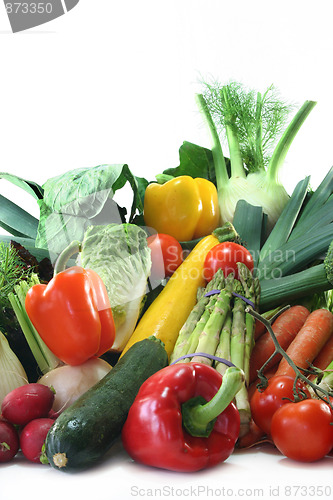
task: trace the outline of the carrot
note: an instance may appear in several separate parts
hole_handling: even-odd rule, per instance
[[[306,320],[310,313],[304,306],[299,305],[295,305],[283,312],[274,322],[272,326],[272,329],[281,347],[286,351],[287,348],[294,339]],[[269,332],[267,330],[256,342],[253,348],[250,360],[250,383],[256,379],[258,371],[274,352],[275,348],[274,343]],[[282,356],[278,353],[265,368],[268,369],[276,365],[280,362]]]
[[[257,426],[253,420],[252,418],[249,425],[249,429],[247,433],[239,438],[237,442],[237,447],[241,449],[248,448],[249,448],[264,441],[265,441],[265,433]]]
[[[326,309],[318,309],[310,313],[303,326],[298,333],[285,352],[299,368],[307,369],[320,352],[333,333],[333,314]],[[275,376],[284,375],[296,376],[293,369],[284,357],[280,362]]]
[[[312,364],[317,368],[322,369],[320,370],[325,370],[333,360],[333,334],[328,340],[320,351],[316,358],[314,359]],[[310,380],[314,379],[316,377],[314,376],[310,376]]]
[[[267,330],[265,326],[261,321],[257,320],[256,319],[255,324],[254,339],[255,341],[264,334]],[[274,317],[273,316],[282,308],[279,306],[274,309],[261,313],[261,314],[265,319],[270,320]]]
[[[256,341],[267,331],[265,325],[258,320],[255,321],[254,339]]]
[[[329,364],[333,361],[333,336],[331,336],[327,342],[325,344],[313,362],[314,366],[320,369],[325,370]]]

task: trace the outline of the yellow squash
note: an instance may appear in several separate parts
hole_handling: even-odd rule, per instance
[[[196,302],[197,288],[205,285],[203,274],[204,261],[208,251],[213,247],[219,243],[219,239],[213,235],[209,235],[200,240],[191,252],[171,277],[162,291],[152,303],[142,317],[124,349],[122,355],[134,344],[139,341],[152,335],[164,342],[169,358],[172,352],[180,330]]]

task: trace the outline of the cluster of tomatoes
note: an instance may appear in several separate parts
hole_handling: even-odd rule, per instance
[[[53,424],[57,415],[53,413],[52,407],[55,395],[51,388],[38,383],[30,383],[17,388],[8,393],[3,400],[1,405],[0,428],[0,463],[8,462],[21,450],[25,458],[34,463],[43,463],[42,449],[49,429]]]
[[[238,274],[237,262],[243,262],[252,272],[254,267],[253,259],[250,252],[242,245],[232,242],[224,242],[216,245],[207,253],[203,268],[204,277],[207,282],[211,280],[220,267],[223,271],[225,276],[232,272],[234,273],[236,279]],[[170,277],[180,265],[183,261],[184,255],[183,249],[180,243],[173,237],[166,234],[158,233],[147,238],[148,245],[151,251],[152,267],[151,275],[157,279],[160,277]]]
[[[302,381],[298,380],[295,387],[298,397],[296,402],[294,392],[294,378],[284,375],[269,378],[267,387],[263,390],[256,389],[251,398],[251,411],[254,422],[267,435],[271,438],[274,444],[281,453],[287,457],[298,461],[311,462],[321,459],[333,450],[333,413],[329,404],[325,401],[312,397],[307,387]]]

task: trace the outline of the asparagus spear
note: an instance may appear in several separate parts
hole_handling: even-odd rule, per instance
[[[255,318],[248,313],[245,313],[245,329],[244,350],[244,354],[243,369],[245,376],[245,383],[248,384],[249,382],[249,370],[250,358],[254,344],[254,338]],[[257,292],[258,294],[257,285],[254,279],[252,274],[245,264],[239,262],[237,263],[239,278],[243,288],[244,292],[244,297],[250,301],[254,305],[251,307],[255,308],[258,301]]]
[[[232,311],[231,339],[230,340],[230,352],[231,362],[235,364],[238,368],[243,369],[244,363],[244,356],[245,348],[244,350],[245,336],[245,303],[241,297],[235,296]],[[241,284],[238,280],[234,280],[234,292],[242,296],[243,296],[244,292]]]
[[[220,337],[221,330],[230,309],[230,305],[232,296],[234,277],[232,273],[227,276],[225,282],[225,286],[218,295],[216,301],[214,308],[204,328],[199,337],[199,341],[196,350],[196,352],[214,355],[218,346]],[[192,362],[200,362],[208,365],[212,365],[212,360],[206,357],[198,355],[192,358]]]
[[[196,353],[199,341],[199,338],[205,327],[214,309],[215,304],[217,300],[217,294],[211,296],[209,302],[206,307],[204,312],[200,318],[192,333],[191,334],[186,347],[186,352],[183,354],[191,354]],[[183,361],[190,362],[193,358],[188,358]]]
[[[224,324],[221,331],[219,344],[218,344],[215,355],[226,360],[231,361],[230,350],[230,341],[231,333],[232,317],[231,310],[229,310],[226,317]],[[222,375],[223,375],[228,367],[225,363],[217,361],[214,366],[217,371]]]
[[[241,297],[235,296],[232,312],[232,321],[230,347],[231,362],[244,371],[245,349],[245,334],[246,330],[245,311],[246,304]],[[245,383],[235,397],[235,403],[240,413],[241,425],[240,435],[244,435],[247,431],[251,416],[248,394]],[[244,291],[240,281],[235,280],[234,292],[244,297]]]
[[[220,268],[214,276],[214,278],[206,285],[205,292],[198,300],[180,331],[172,354],[170,358],[170,364],[182,356],[189,353],[195,352],[199,335],[206,323],[209,317],[216,300],[216,295],[208,296],[206,294],[215,289],[220,290],[224,287],[224,277],[223,272]]]
[[[243,369],[245,376],[245,383],[236,396],[235,401],[240,414],[241,422],[241,427],[240,436],[246,434],[248,430],[251,418],[251,413],[248,395],[249,369],[250,358],[254,342],[254,334],[255,322],[253,316],[245,312],[246,306],[246,302],[240,297],[236,297],[235,300],[232,330],[231,345],[231,361],[238,367]],[[241,295],[250,302],[250,308],[255,309],[259,302],[260,286],[258,280],[253,278],[252,274],[244,264],[237,263],[240,282],[242,290]]]

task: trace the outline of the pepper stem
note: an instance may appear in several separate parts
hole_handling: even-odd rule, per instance
[[[64,271],[66,267],[66,264],[71,257],[77,253],[81,252],[81,242],[80,242],[76,240],[72,242],[61,252],[56,261],[54,269],[54,276],[58,274],[60,272]]]
[[[199,396],[189,400],[182,405],[182,412],[183,424],[185,428],[192,436],[203,437],[208,437],[213,429],[216,419],[227,407],[232,401],[244,383],[245,379],[244,372],[238,368],[234,366],[228,368],[223,376],[222,383],[218,391],[212,399],[208,403],[203,397]]]

